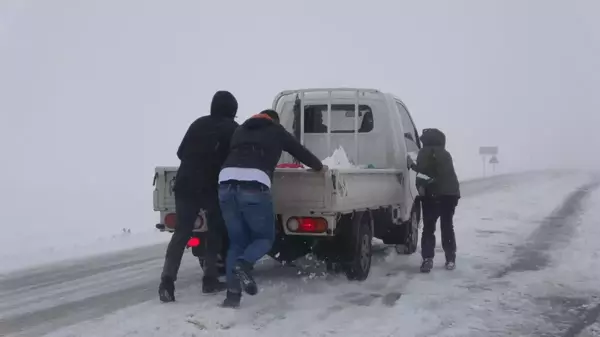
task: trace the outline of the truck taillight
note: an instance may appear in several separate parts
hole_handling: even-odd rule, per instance
[[[328,226],[326,220],[322,218],[304,217],[291,217],[286,224],[288,230],[292,232],[303,233],[321,233],[326,232]]]
[[[193,237],[189,239],[187,245],[188,247],[192,248],[196,247],[200,245],[200,239],[196,237]]]
[[[295,163],[284,163],[277,165],[277,168],[303,168],[303,165]]]
[[[164,218],[164,222],[165,226],[171,229],[175,229],[176,225],[176,214],[174,213],[168,213]]]

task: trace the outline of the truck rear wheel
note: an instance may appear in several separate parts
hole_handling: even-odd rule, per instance
[[[222,276],[226,275],[226,267],[225,262],[220,255],[219,258],[217,262],[217,272]],[[203,273],[205,273],[205,261],[204,257],[200,257],[198,258],[201,269],[202,269]]]
[[[349,238],[350,239],[349,260],[346,266],[345,271],[346,275],[349,280],[361,281],[366,280],[370,272],[372,253],[372,233],[369,213],[365,213],[361,218],[357,228],[353,230]]]

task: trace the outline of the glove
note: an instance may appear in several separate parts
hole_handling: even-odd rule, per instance
[[[409,169],[411,169],[416,165],[413,159],[409,156],[407,156],[407,165]]]
[[[329,170],[329,167],[327,165],[323,165],[321,169],[322,170],[309,169],[309,171],[314,172],[321,172]]]

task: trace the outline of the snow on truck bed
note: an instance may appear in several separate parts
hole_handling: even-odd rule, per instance
[[[339,147],[339,148],[335,150],[331,156],[323,160],[322,163],[330,168],[338,168],[336,169],[345,168],[357,168],[349,160],[345,151],[343,147]]]

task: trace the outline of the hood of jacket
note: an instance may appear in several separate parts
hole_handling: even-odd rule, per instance
[[[235,97],[230,92],[226,91],[219,91],[214,94],[211,104],[210,116],[214,116],[230,118],[234,118],[236,115],[238,107],[238,103]]]
[[[431,128],[429,129],[424,129],[422,135],[420,139],[424,147],[440,147],[445,148],[446,142],[446,137],[444,133],[438,129]]]
[[[269,116],[261,113],[262,114],[257,114],[251,117],[242,124],[243,127],[249,129],[257,129],[272,125],[274,124],[274,123],[273,119]]]

